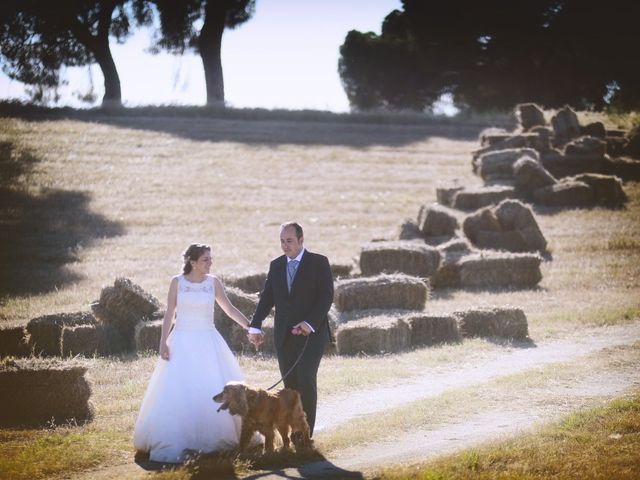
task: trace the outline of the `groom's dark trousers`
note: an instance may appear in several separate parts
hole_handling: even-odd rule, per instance
[[[292,334],[292,327],[305,320],[314,329],[315,333],[310,334],[307,346],[298,364],[284,381],[284,386],[298,390],[301,394],[303,406],[312,434],[315,424],[317,397],[317,371],[327,343],[329,339],[329,328],[327,315],[333,301],[333,280],[328,258],[305,250],[299,265],[289,293],[287,285],[287,258],[284,254],[271,262],[264,288],[251,323],[251,327],[261,328],[262,323],[275,305],[274,332],[274,339],[281,375],[285,375],[302,352],[307,336]]]

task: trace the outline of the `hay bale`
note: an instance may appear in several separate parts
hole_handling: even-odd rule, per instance
[[[411,333],[409,325],[402,318],[387,317],[383,316],[363,319],[350,322],[339,326],[337,333],[337,350],[340,355],[353,355],[362,354],[371,355],[398,352],[408,348],[411,343]]]
[[[46,356],[58,356],[62,355],[62,332],[64,327],[72,327],[80,325],[96,325],[96,318],[89,312],[76,312],[74,313],[67,313],[47,315],[35,318],[29,321],[26,328],[29,334],[29,348],[36,354]]]
[[[343,280],[336,283],[334,301],[337,310],[343,312],[347,311],[373,309],[393,309],[422,310],[428,297],[428,286],[423,280],[403,274],[389,275],[384,274],[374,277],[363,277]]]
[[[467,252],[471,250],[471,246],[467,240],[461,237],[455,236],[457,237],[452,238],[446,242],[441,244],[437,248],[443,255],[449,252]]]
[[[458,221],[454,213],[447,207],[435,203],[429,206],[424,207],[423,221],[418,225],[421,232],[426,236],[446,236],[451,237],[459,227]]]
[[[515,106],[517,120],[523,131],[527,131],[536,126],[544,126],[546,122],[543,111],[540,107],[533,103],[526,103],[522,104],[519,104]]]
[[[250,294],[234,287],[225,287],[225,291],[230,302],[250,320],[254,313],[258,303],[259,298],[259,294]],[[232,345],[233,327],[238,324],[225,313],[216,302],[214,309],[214,323],[216,328],[228,344]]]
[[[521,157],[528,157],[539,161],[540,155],[536,150],[529,148],[513,148],[493,151],[480,155],[476,161],[479,175],[484,179],[491,177],[498,177],[511,178],[513,175],[513,166]]]
[[[395,242],[373,242],[363,246],[360,255],[360,269],[363,275],[369,276],[381,273],[392,273],[399,272],[418,277],[429,277],[435,274],[440,261],[440,254],[437,249],[423,243],[406,241],[399,241]]]
[[[91,388],[85,377],[87,367],[77,362],[47,360],[30,358],[26,359],[6,360],[0,363],[0,389],[1,394],[0,426],[5,427],[28,426],[37,426],[47,424],[53,420],[56,424],[63,424],[72,421],[79,423],[92,419],[92,409],[89,403]]]
[[[628,199],[623,189],[621,180],[615,176],[596,174],[583,174],[568,178],[567,181],[581,182],[587,184],[592,189],[594,201],[597,204],[612,207],[621,207]]]
[[[580,126],[577,115],[570,107],[566,106],[553,115],[551,119],[551,124],[557,141],[564,143],[569,140],[580,136]]]
[[[516,197],[515,188],[511,186],[506,186],[496,185],[494,186],[473,188],[469,189],[465,189],[459,192],[454,196],[453,207],[457,209],[466,211],[475,210],[491,205],[495,205],[505,199]]]
[[[512,230],[513,231],[501,231],[497,232],[491,231],[482,231],[478,232],[477,239],[474,245],[481,249],[501,250],[511,252],[524,252],[529,250],[527,247],[526,240],[520,232]]]
[[[248,293],[254,293],[261,292],[266,281],[266,273],[264,272],[255,273],[241,276],[229,276],[224,278],[225,285],[231,286],[242,290]]]
[[[540,266],[542,259],[537,254],[523,253],[483,252],[479,254],[468,255],[459,260],[460,268],[460,283],[461,287],[484,288],[500,287],[507,288],[521,288],[532,287],[538,284],[542,277]]]
[[[607,158],[605,170],[607,174],[613,175],[625,181],[640,181],[640,160],[636,160],[626,157],[621,157],[619,158]]]
[[[472,309],[454,312],[454,316],[458,319],[460,332],[463,337],[499,337],[518,340],[526,340],[529,338],[528,333],[528,324],[526,316],[522,309],[510,307],[501,307],[499,308],[492,308]]]
[[[22,326],[6,327],[8,326],[0,326],[0,357],[6,357],[10,356],[17,357],[22,357],[30,355],[30,348],[29,348],[26,329]]]
[[[104,332],[102,325],[91,324],[89,325],[81,325],[64,327],[62,333],[62,354],[64,357],[78,355],[91,356],[104,352]]]
[[[490,207],[485,207],[466,217],[463,222],[463,231],[466,236],[472,243],[476,244],[478,240],[478,233],[481,231],[490,231],[497,232],[501,231],[501,226],[492,208]]]
[[[517,200],[505,200],[494,209],[494,213],[503,232],[516,231],[524,241],[524,247],[516,250],[508,249],[513,252],[524,251],[538,251],[543,252],[546,250],[547,242],[536,220],[531,207]]]
[[[489,127],[481,131],[479,135],[479,140],[482,146],[489,146],[493,144],[501,141],[505,138],[511,136],[509,132],[503,128]]]
[[[267,317],[262,325],[262,330],[264,334],[263,343],[258,350],[249,342],[246,330],[234,323],[230,329],[230,335],[228,343],[230,349],[235,352],[244,355],[255,354],[259,352],[268,355],[276,355],[275,344],[273,329],[273,317]]]
[[[513,165],[513,172],[515,184],[515,188],[517,192],[524,196],[531,196],[535,190],[558,182],[543,166],[540,162],[528,157],[522,157]]]
[[[406,220],[399,228],[398,240],[412,240],[423,239],[424,236],[419,227],[416,223],[410,220]]]
[[[634,159],[640,160],[640,126],[637,125],[629,131],[626,135],[627,142],[624,148],[622,153]]]
[[[566,144],[564,151],[565,156],[575,156],[598,157],[604,156],[606,152],[606,142],[598,138],[589,136],[584,136],[577,138]]]
[[[456,317],[452,315],[413,314],[402,318],[409,325],[411,334],[410,341],[411,346],[426,346],[446,342],[458,342],[460,339],[460,334]]]
[[[454,186],[440,186],[436,188],[436,198],[438,203],[442,205],[449,206],[453,206],[454,196],[465,188],[461,186],[456,185]]]
[[[158,352],[162,331],[163,320],[157,320],[155,321],[141,321],[136,325],[135,332],[135,343],[137,352],[142,352],[149,351]]]
[[[598,122],[593,122],[581,127],[580,130],[581,135],[595,137],[604,139],[607,135],[606,128],[602,122],[596,121]]]
[[[350,276],[354,268],[353,262],[347,262],[343,263],[331,263],[330,266],[332,274],[334,279]]]
[[[536,204],[557,207],[587,207],[594,205],[594,194],[592,189],[586,183],[582,182],[568,181],[566,178],[555,184],[541,188],[534,192],[534,200]]]

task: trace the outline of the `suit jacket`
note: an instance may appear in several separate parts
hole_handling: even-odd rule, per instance
[[[277,348],[282,345],[288,332],[295,325],[303,321],[307,322],[315,331],[312,336],[328,338],[329,334],[327,315],[333,301],[333,278],[327,257],[305,250],[297,270],[290,292],[287,287],[287,259],[284,254],[271,262],[264,287],[251,323],[251,327],[261,328],[262,323],[275,305],[274,332],[275,344]]]

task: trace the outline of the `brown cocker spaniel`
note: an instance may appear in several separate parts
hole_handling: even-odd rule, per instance
[[[297,451],[303,448],[309,448],[311,444],[309,427],[303,410],[299,391],[287,388],[283,389],[275,393],[271,393],[264,390],[251,388],[242,383],[230,382],[224,387],[223,391],[213,397],[214,401],[221,404],[217,411],[228,409],[231,414],[242,416],[242,428],[239,448],[241,452],[246,451],[254,432],[259,431],[265,438],[265,450],[270,453],[274,451],[274,428],[278,430],[283,442],[283,448],[290,449],[289,431],[293,432],[292,438]]]

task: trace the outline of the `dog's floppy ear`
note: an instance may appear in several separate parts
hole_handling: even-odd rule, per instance
[[[228,386],[229,390],[229,412],[234,415],[246,416],[248,412],[248,405],[247,401],[246,386],[239,384],[235,384],[237,385]]]

